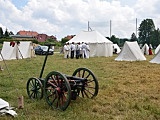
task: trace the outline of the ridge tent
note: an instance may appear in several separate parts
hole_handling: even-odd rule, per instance
[[[144,55],[149,55],[149,46],[145,43],[141,50]]]
[[[160,49],[157,54],[153,57],[153,59],[148,62],[152,63],[155,63],[160,64]]]
[[[26,58],[30,58],[31,56],[32,43],[31,45],[32,42],[30,41],[22,41],[21,43],[21,40],[19,45],[18,45],[15,43],[12,47],[11,42],[5,42],[4,41],[3,46],[1,51],[2,56],[1,56],[0,57],[2,61],[2,57],[3,55],[3,59],[6,60],[19,59]]]
[[[160,44],[156,47],[155,52],[156,55],[159,51],[160,49]]]
[[[126,41],[120,53],[117,58],[114,59],[117,61],[139,61],[146,60],[145,56],[143,54],[140,49],[139,45],[138,45],[137,41],[132,42]]]
[[[106,38],[97,31],[81,31],[81,32],[70,40],[67,42],[72,43],[72,42],[76,43],[80,43],[78,42],[82,43],[83,42],[88,44],[90,48],[90,54],[89,52],[90,56],[89,54],[90,57],[101,56],[106,56],[104,57],[112,56],[113,54],[113,43]]]

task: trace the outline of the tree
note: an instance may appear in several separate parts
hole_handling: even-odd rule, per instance
[[[154,23],[152,19],[147,19],[142,21],[138,30],[139,30],[139,40],[140,44],[144,44],[147,43],[148,45],[151,44],[151,37],[152,33],[155,29],[155,27]]]
[[[134,32],[133,34],[132,32],[131,39],[130,41],[137,41],[138,40]]]
[[[13,35],[15,34],[11,31],[10,30],[9,35]]]
[[[117,37],[114,35],[112,35],[110,39],[113,43],[114,44],[118,44],[119,46],[119,38],[115,38]]]
[[[1,26],[0,28],[0,38],[4,37],[3,36],[3,30]]]
[[[160,43],[160,32],[159,27],[158,29],[153,31],[152,34],[151,40],[153,40],[151,42],[152,46],[157,47]]]
[[[61,41],[61,45],[63,45],[70,40],[66,38],[62,38]]]
[[[4,35],[6,38],[9,37],[9,33],[7,29],[7,27]]]

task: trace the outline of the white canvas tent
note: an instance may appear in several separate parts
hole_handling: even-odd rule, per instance
[[[116,55],[117,54],[119,54],[121,50],[119,46],[117,44],[113,44],[113,49],[116,49],[117,49]],[[113,51],[114,51],[115,50],[113,50]]]
[[[155,63],[160,64],[160,51],[158,51],[158,52],[150,62],[151,63]]]
[[[145,43],[141,50],[144,55],[149,55],[149,46],[146,44]]]
[[[1,56],[2,55],[1,57],[0,55],[1,61],[3,56],[4,61],[5,60],[20,59],[25,58],[30,58],[31,56],[31,50],[33,47],[31,43],[33,42],[30,41],[20,41],[20,44],[19,45],[15,44],[14,46],[10,45],[10,42],[4,42],[3,45],[1,52]]]
[[[139,61],[146,60],[145,56],[143,55],[137,42],[138,41],[130,42],[126,41],[120,53],[116,59],[114,60],[119,61]]]
[[[113,43],[106,38],[97,31],[81,31],[81,32],[70,40],[67,42],[72,43],[72,42],[76,43],[80,43],[78,42],[82,43],[83,42],[89,44],[90,50],[90,55],[89,55],[90,57],[101,56],[106,56],[104,57],[112,56],[113,54]]]
[[[160,44],[156,47],[155,52],[156,55],[159,51],[160,49]]]

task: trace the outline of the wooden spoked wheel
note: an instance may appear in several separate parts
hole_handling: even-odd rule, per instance
[[[50,106],[54,109],[66,110],[66,109],[70,103],[71,99],[71,89],[68,81],[66,77],[62,74],[59,72],[53,71],[51,72],[47,75],[47,76],[45,80],[44,89],[45,98],[47,102],[49,105]]]
[[[41,81],[37,78],[30,78],[27,83],[27,93],[29,97],[29,98],[34,99],[38,99],[36,100],[41,99],[43,98],[43,87]]]
[[[75,70],[72,76],[75,76],[80,78],[84,78],[87,79],[83,81],[82,84],[83,84],[81,88],[77,90],[78,92],[78,94],[77,95],[84,98],[84,97],[91,98],[95,98],[93,97],[97,96],[99,88],[98,81],[96,77],[95,76],[92,71],[86,68],[79,68]]]

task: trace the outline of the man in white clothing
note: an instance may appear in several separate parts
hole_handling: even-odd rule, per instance
[[[86,58],[89,58],[90,48],[88,44],[86,42]]]
[[[74,42],[73,41],[70,47],[71,51],[71,59],[75,58],[74,57],[74,55],[76,48]]]
[[[69,58],[69,52],[70,48],[69,47],[69,43],[66,43],[64,46],[64,50],[63,48],[64,52],[64,58]]]
[[[86,51],[87,47],[85,43],[83,41],[82,44],[82,58],[86,58]]]

